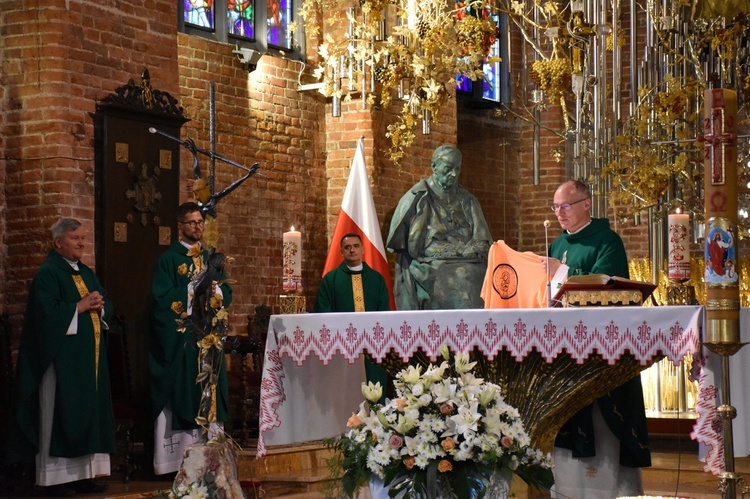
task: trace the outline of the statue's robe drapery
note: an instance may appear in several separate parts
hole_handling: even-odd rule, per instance
[[[447,190],[443,190],[431,177],[415,184],[399,201],[392,219],[386,245],[388,250],[397,253],[394,282],[394,292],[397,310],[482,308],[483,304],[480,294],[487,266],[487,255],[492,241],[486,221],[477,199],[468,191],[458,184]]]

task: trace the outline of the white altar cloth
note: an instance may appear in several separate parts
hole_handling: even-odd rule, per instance
[[[724,403],[722,391],[722,377],[721,357],[704,348],[705,364],[701,373],[699,394],[696,407],[699,417],[690,436],[700,444],[699,458],[704,461],[704,470],[717,474],[724,471],[723,427],[715,409]],[[747,381],[747,367],[750,363],[750,346],[745,346],[729,358],[729,364],[731,405],[737,409],[737,417],[732,421],[734,457],[742,457],[750,455],[750,385]],[[750,308],[741,308],[740,313],[740,341],[744,343],[750,342]]]
[[[363,399],[359,387],[364,378],[361,355],[365,351],[380,362],[391,349],[406,361],[420,348],[430,359],[437,360],[440,348],[445,344],[453,351],[467,352],[476,347],[489,359],[506,348],[519,362],[534,348],[549,362],[564,350],[581,364],[595,351],[612,365],[627,351],[645,365],[661,352],[677,365],[687,353],[694,353],[699,349],[703,307],[698,306],[672,306],[668,307],[608,307],[537,309],[494,309],[275,315],[270,320],[262,374],[258,456],[265,455],[268,445],[284,445],[335,436],[344,431],[347,420]]]

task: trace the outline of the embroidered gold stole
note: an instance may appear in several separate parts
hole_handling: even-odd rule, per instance
[[[95,346],[95,375],[97,383],[97,391],[98,389],[99,359],[100,346],[101,340],[101,329],[100,318],[96,310],[89,310],[89,314],[91,317],[94,330]],[[89,294],[89,292],[85,283],[81,275],[72,275],[76,287],[81,297],[82,298]]]
[[[354,301],[355,312],[365,312],[365,302],[364,295],[362,278],[362,274],[360,273],[358,274],[351,274],[353,295]]]

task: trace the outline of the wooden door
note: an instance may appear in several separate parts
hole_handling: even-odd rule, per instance
[[[122,328],[115,319],[111,341],[110,356],[114,403],[127,402],[141,420],[136,422],[147,428],[152,424],[148,417],[150,413],[148,357],[149,329],[149,306],[151,278],[156,259],[176,238],[176,209],[179,203],[180,144],[166,136],[149,131],[154,128],[176,138],[180,137],[180,128],[186,121],[173,98],[151,88],[145,71],[144,83],[137,87],[132,81],[98,104],[94,115],[96,143],[96,271],[115,307],[116,313],[122,320]]]

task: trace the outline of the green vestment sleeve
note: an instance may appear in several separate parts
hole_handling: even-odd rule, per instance
[[[40,418],[39,385],[47,369],[53,364],[56,376],[55,403],[50,455],[69,458],[96,453],[114,453],[114,426],[107,355],[107,331],[99,319],[100,333],[97,370],[97,355],[93,318],[89,312],[78,314],[76,334],[66,334],[77,311],[76,306],[82,297],[73,280],[73,275],[80,275],[89,292],[98,291],[105,299],[104,318],[113,316],[113,307],[106,297],[106,293],[91,269],[80,262],[78,271],[54,251],[48,254],[46,260],[37,273],[30,288],[16,370],[11,421],[7,455],[10,461],[27,461],[34,458],[39,449],[39,424]]]
[[[601,274],[629,278],[629,273],[627,256],[621,239],[610,227],[608,219],[594,218],[590,225],[575,234],[564,233],[550,245],[550,256],[558,259],[570,267],[568,275]],[[613,391],[597,400],[602,416],[611,430],[620,441],[620,465],[634,467],[650,466],[651,459],[640,374]],[[572,450],[574,457],[589,457],[595,455],[595,438],[592,419],[592,406],[590,405],[575,414],[561,429],[555,442],[556,446]]]
[[[149,366],[151,378],[152,421],[168,404],[173,414],[172,429],[185,430],[198,428],[195,419],[198,415],[201,393],[196,380],[198,373],[198,350],[196,336],[190,326],[183,332],[178,331],[178,315],[172,308],[172,303],[181,302],[184,309],[188,309],[188,285],[191,280],[187,272],[182,275],[177,270],[184,263],[186,270],[193,264],[192,258],[187,255],[187,248],[179,242],[175,242],[157,260],[152,279],[151,340],[149,356]],[[221,363],[217,388],[217,422],[226,421],[228,412],[228,387],[226,375],[226,365]],[[224,308],[229,307],[232,297],[231,287],[224,282],[221,286]],[[222,272],[221,279],[226,278]]]

